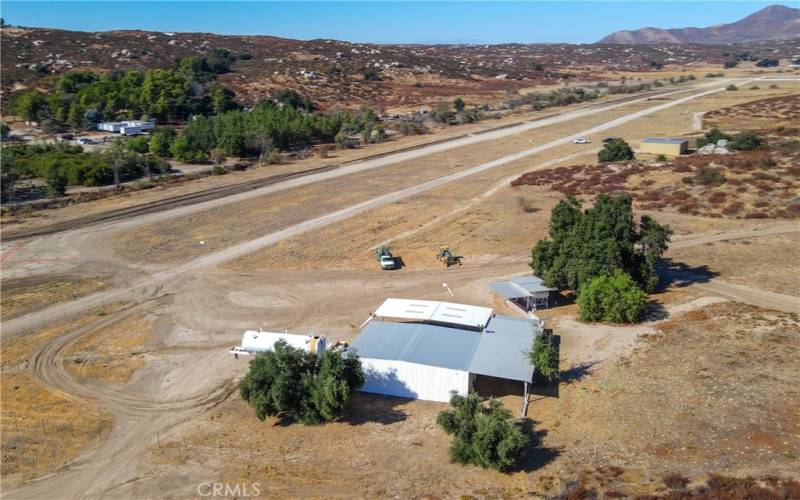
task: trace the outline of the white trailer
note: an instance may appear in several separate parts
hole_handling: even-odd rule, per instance
[[[326,349],[327,343],[324,336],[293,334],[286,332],[275,332],[248,330],[244,333],[241,344],[242,345],[233,347],[229,352],[237,358],[241,355],[249,356],[274,350],[275,344],[280,340],[285,341],[289,346],[306,351],[311,353],[315,353],[321,356]]]

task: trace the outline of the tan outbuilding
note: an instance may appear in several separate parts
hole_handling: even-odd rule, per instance
[[[641,142],[640,152],[654,155],[677,156],[687,153],[688,148],[688,140],[684,139],[658,138],[646,138]]]

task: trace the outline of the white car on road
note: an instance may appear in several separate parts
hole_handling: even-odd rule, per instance
[[[591,141],[585,138],[581,137],[573,140],[573,143],[576,144],[589,144]]]

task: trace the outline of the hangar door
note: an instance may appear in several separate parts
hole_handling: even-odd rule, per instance
[[[444,402],[449,402],[453,391],[463,395],[468,393],[470,381],[469,372],[400,361],[362,358],[361,360],[365,375],[366,381],[361,391],[408,398]]]

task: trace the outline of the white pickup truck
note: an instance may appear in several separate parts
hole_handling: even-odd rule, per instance
[[[379,261],[381,268],[385,270],[390,270],[395,269],[396,265],[395,258],[390,254],[385,254],[380,256]]]

